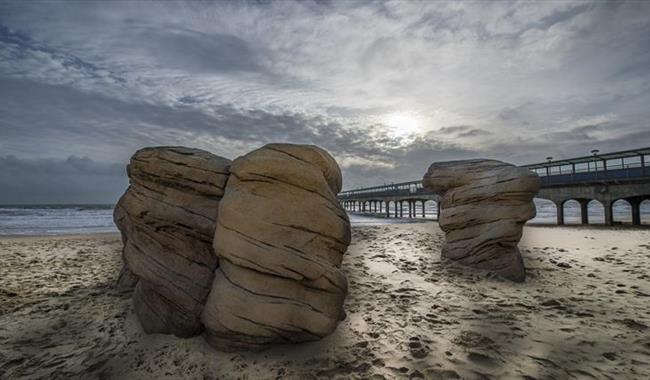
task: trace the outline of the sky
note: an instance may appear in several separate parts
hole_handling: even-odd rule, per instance
[[[315,144],[329,151],[342,168],[345,189],[420,179],[431,162],[482,157],[522,164],[586,155],[594,148],[604,152],[650,146],[650,2],[552,2],[316,1],[198,2],[96,1],[77,2],[0,1],[0,203],[114,203],[127,187],[125,167],[131,154],[143,146],[182,145],[204,149],[231,159],[271,142]]]

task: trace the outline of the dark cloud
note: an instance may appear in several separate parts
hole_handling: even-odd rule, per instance
[[[157,64],[168,67],[193,73],[198,72],[202,73],[221,72],[244,72],[249,71],[256,72],[265,71],[260,64],[261,49],[254,49],[245,41],[233,35],[214,33],[208,34],[179,28],[173,29],[171,28],[163,31],[156,29],[145,29],[139,37],[143,39],[143,45]]]
[[[481,157],[502,159],[520,164],[536,162],[549,155],[560,159],[585,154],[595,148],[606,151],[650,145],[648,126],[650,118],[650,2],[575,2],[518,4],[507,2],[464,3],[356,2],[214,2],[55,2],[0,2],[0,153],[3,169],[16,175],[16,182],[3,173],[0,203],[46,201],[43,194],[52,193],[52,200],[113,200],[126,184],[123,167],[134,150],[146,145],[190,145],[232,158],[264,144],[279,141],[320,145],[332,153],[342,166],[346,188],[419,178],[432,161]],[[106,185],[84,184],[83,178]]]
[[[555,132],[546,135],[546,138],[550,141],[593,141],[598,140],[594,133],[608,129],[606,128],[615,129],[615,126],[605,123],[596,125],[588,125],[571,128],[565,131]]]
[[[545,31],[560,23],[567,22],[593,8],[598,7],[598,3],[588,3],[584,4],[570,5],[568,9],[555,11],[543,17],[538,20],[527,25],[515,33],[515,36],[519,37],[531,29],[535,29]]]
[[[107,164],[96,162],[87,157],[71,156],[64,160],[52,159],[24,160],[11,155],[0,158],[0,200],[2,204],[29,203],[43,204],[56,203],[114,203],[125,189],[127,184],[124,168],[122,164]]]
[[[0,47],[5,51],[5,62],[10,68],[0,66],[0,74],[5,69],[3,74],[15,74],[28,76],[31,67],[18,64],[10,65],[12,62],[15,63],[31,59],[39,59],[49,61],[50,65],[55,64],[62,72],[73,73],[77,76],[81,76],[94,79],[109,79],[115,82],[125,82],[124,78],[120,77],[105,67],[101,67],[91,62],[89,62],[59,49],[53,48],[34,40],[27,35],[23,33],[10,29],[4,25],[0,24]],[[67,78],[55,77],[51,77],[52,81],[60,81]]]
[[[459,126],[449,126],[441,128],[434,133],[438,133],[455,137],[459,138],[468,137],[488,136],[493,134],[492,132],[479,128],[472,127],[472,126],[461,125]]]

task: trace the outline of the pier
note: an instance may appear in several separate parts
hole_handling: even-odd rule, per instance
[[[575,200],[580,204],[582,224],[589,224],[588,211],[589,202],[599,202],[604,209],[605,225],[614,225],[613,210],[614,203],[624,201],[630,205],[632,212],[631,219],[633,225],[641,225],[640,207],[643,201],[650,199],[650,169],[647,165],[650,154],[650,147],[601,154],[595,149],[591,155],[555,161],[550,157],[544,162],[522,166],[538,174],[541,180],[541,188],[536,197],[552,201],[556,206],[557,224],[565,224],[564,207],[567,201]],[[426,217],[426,202],[434,202],[439,214],[439,195],[423,187],[421,180],[411,181],[342,191],[337,197],[346,210],[353,212],[378,214],[388,217]]]

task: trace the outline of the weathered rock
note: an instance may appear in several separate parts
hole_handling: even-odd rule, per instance
[[[340,268],[342,256],[350,242],[350,228],[347,216],[335,197],[341,187],[341,175],[338,165],[328,153],[315,146],[280,144],[270,144],[237,159],[233,162],[229,182],[220,205],[214,245],[220,264],[202,316],[208,342],[219,349],[261,349],[269,344],[316,340],[332,332],[340,319],[344,319],[343,302],[347,292],[347,281]]]
[[[129,291],[134,290],[135,286],[136,286],[139,279],[128,267],[125,262],[119,275],[117,282],[117,289],[124,291]]]
[[[536,212],[532,199],[539,189],[540,181],[536,174],[524,168],[517,167],[500,161],[480,159],[434,163],[429,168],[423,179],[424,187],[431,189],[442,196],[439,223],[441,228],[446,234],[446,240],[442,252],[443,257],[474,267],[495,271],[503,277],[516,281],[522,281],[526,278],[523,262],[517,246],[522,234],[523,223],[534,217]]]
[[[132,157],[127,169],[130,182],[129,187],[116,206],[114,214],[115,221],[122,234],[124,245],[123,256],[125,263],[119,282],[121,287],[135,286],[134,303],[136,313],[145,331],[149,333],[171,333],[185,338],[200,333],[203,329],[200,318],[204,303],[210,289],[218,261],[212,247],[219,202],[223,194],[229,171],[230,161],[201,150],[181,147],[155,147],[140,150]]]

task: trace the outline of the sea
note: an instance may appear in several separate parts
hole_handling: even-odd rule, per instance
[[[113,221],[113,204],[90,204],[79,205],[69,204],[67,205],[0,205],[0,235],[53,235],[98,233],[118,231]]]
[[[82,205],[0,205],[0,235],[55,235],[101,233],[118,232],[113,220],[113,211],[114,205],[110,204]],[[350,220],[352,225],[375,225],[416,222],[423,219],[421,205],[417,204],[417,217],[413,219],[401,218],[386,218],[380,215],[362,215],[350,213]],[[527,223],[532,224],[556,224],[556,211],[553,203],[545,200],[535,199],[537,210],[537,216]],[[620,201],[614,204],[613,210],[615,222],[631,223],[631,207],[625,202]],[[580,224],[580,205],[575,201],[570,201],[565,204],[565,224]],[[597,201],[589,204],[589,223],[604,223],[604,209]],[[646,201],[642,204],[641,211],[642,223],[646,224],[650,223],[650,201]],[[427,202],[425,208],[425,219],[433,219],[437,218],[435,203]],[[405,205],[404,216],[408,213]]]

